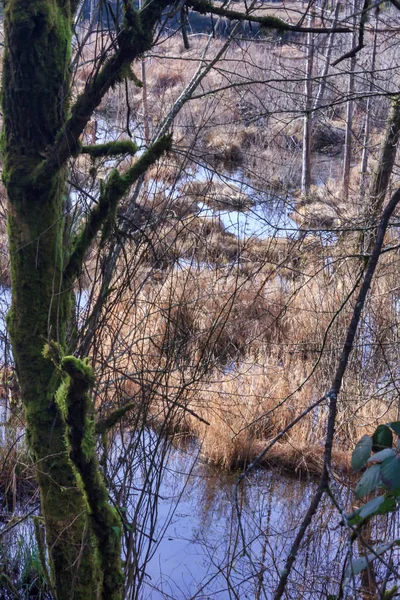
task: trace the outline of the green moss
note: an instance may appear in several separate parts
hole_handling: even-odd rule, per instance
[[[133,82],[137,87],[142,88],[143,88],[143,82],[137,77],[132,68],[130,65],[127,65],[127,68],[121,70],[121,77],[129,80]]]
[[[391,588],[391,589],[384,592],[383,596],[383,600],[390,600],[395,597],[397,596],[399,588],[396,584],[395,586]]]
[[[56,402],[62,416],[65,421],[68,415],[67,410],[67,406],[66,401],[69,389],[70,382],[66,378],[59,386],[56,392],[55,397]]]
[[[77,358],[73,356],[67,356],[62,359],[60,365],[61,369],[70,375],[71,379],[82,381],[84,386],[90,387],[94,382],[94,373],[92,368],[87,361]]]
[[[7,80],[8,85],[3,87],[3,106],[5,110],[4,130],[6,139],[12,138],[14,150],[18,149],[19,159],[29,158],[28,154],[33,149],[38,156],[52,143],[68,109],[68,94],[62,91],[68,89],[70,76],[68,68],[70,58],[72,33],[70,17],[56,2],[48,0],[8,0],[4,13],[4,23],[6,36],[10,41],[5,54],[4,62],[3,81]],[[8,51],[8,47],[18,47],[18,57]],[[18,103],[24,107],[23,116],[14,109]]]
[[[50,340],[50,342],[45,344],[43,348],[42,354],[44,358],[51,360],[58,367],[60,367],[61,360],[62,360],[64,355],[63,350],[59,343],[55,342],[54,340]]]
[[[130,411],[137,407],[137,402],[133,402],[125,405],[115,410],[108,415],[105,419],[101,421],[96,423],[96,433],[103,435],[110,429],[115,425]],[[103,441],[106,439],[105,436]]]
[[[49,574],[47,566],[45,547],[45,543],[43,533],[41,527],[42,520],[37,516],[33,518],[35,533],[36,540],[37,544],[40,563],[44,578],[49,589],[49,590],[53,590],[53,583]]]
[[[96,538],[99,558],[103,575],[103,597],[109,599],[120,600],[123,582],[122,566],[120,557],[122,525],[117,511],[110,506],[108,500],[108,492],[99,467],[95,450],[95,428],[92,416],[93,408],[88,392],[93,382],[93,371],[87,361],[71,356],[62,358],[61,367],[65,374],[64,379],[56,393],[59,404],[61,404],[67,427],[67,436],[70,458],[78,474],[90,511],[91,527]]]
[[[124,140],[120,141],[108,142],[103,144],[89,145],[83,147],[81,153],[88,154],[94,158],[109,156],[118,156],[124,154],[135,155],[138,149],[136,144],[128,140]]]
[[[232,20],[252,22],[258,23],[263,27],[270,29],[286,30],[299,29],[294,26],[277,17],[271,16],[262,16],[260,17],[237,11],[230,10],[222,6],[217,6],[208,0],[189,0],[186,4],[201,14],[214,14],[227,17],[227,18]]]
[[[96,441],[95,435],[94,424],[94,420],[89,418],[85,418],[83,436],[81,444],[83,456],[87,461],[91,460],[94,454]]]
[[[149,167],[157,161],[160,157],[171,149],[172,145],[172,134],[167,134],[158,140],[148,148],[132,167],[125,172],[121,178],[117,193],[122,195],[126,193],[132,185],[140,176],[144,174]],[[111,183],[110,188],[114,187]]]

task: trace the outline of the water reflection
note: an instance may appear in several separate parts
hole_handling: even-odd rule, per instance
[[[109,441],[106,474],[112,478],[112,495],[126,516],[124,555],[127,584],[124,599],[129,600],[158,600],[233,599],[271,600],[292,544],[316,487],[314,480],[301,480],[270,471],[259,471],[246,481],[240,492],[239,499],[244,540],[241,533],[234,498],[237,476],[224,473],[202,462],[199,446],[190,443],[186,449],[173,447],[168,439],[143,428],[140,433],[115,432]],[[350,546],[348,533],[340,523],[340,515],[326,496],[305,537],[290,577],[284,598],[292,600],[336,599],[345,573],[345,561]],[[0,527],[3,567],[5,559],[11,564],[20,563],[21,574],[37,551],[31,518],[12,524],[9,519]],[[400,535],[397,514],[388,519],[381,519],[379,524],[364,531],[367,543],[373,545]],[[351,589],[339,598],[356,599],[379,598],[361,586],[369,585],[359,577],[354,579],[356,594]],[[34,493],[13,515],[32,515],[38,512],[38,498]],[[348,511],[355,500],[350,489],[343,485],[339,492],[341,501]],[[377,564],[375,568],[376,581],[384,581],[387,566]],[[394,549],[391,556],[385,556],[385,562],[395,566],[399,564],[399,551]],[[353,558],[363,549],[362,544],[353,543]],[[388,578],[388,590],[396,581],[396,573]]]
[[[272,598],[287,555],[315,489],[315,482],[285,477],[275,472],[260,471],[245,484],[240,495],[244,540],[241,536],[234,500],[235,476],[223,474],[193,457],[193,449],[184,451],[174,448],[169,454],[158,492],[157,525],[153,531],[148,530],[147,534],[157,540],[155,551],[144,567],[146,573],[140,595],[130,590],[127,597],[160,600],[165,598],[184,599],[218,598],[222,600],[234,598]],[[340,517],[327,498],[307,534],[288,586],[287,597],[292,600],[324,598],[336,592],[341,578],[347,539],[338,523]],[[136,490],[146,484],[138,471],[134,477]],[[137,507],[132,504],[127,510],[135,512]],[[150,444],[154,443],[149,433]]]

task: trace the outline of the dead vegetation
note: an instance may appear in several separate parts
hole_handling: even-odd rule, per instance
[[[104,347],[97,359],[99,368],[104,368],[104,355],[113,363],[111,369],[125,374],[119,393],[126,401],[137,400],[137,411],[146,406],[146,421],[157,429],[197,437],[206,460],[228,469],[250,463],[273,437],[326,391],[332,367],[336,362],[352,306],[352,293],[362,266],[358,257],[350,258],[340,254],[339,249],[311,239],[301,242],[276,240],[280,269],[259,269],[254,265],[251,275],[239,267],[226,268],[217,257],[218,269],[190,264],[167,269],[162,277],[156,277],[148,267],[137,273],[133,300],[132,292],[110,304],[103,326]],[[337,469],[349,469],[350,450],[362,434],[371,433],[380,421],[399,418],[394,381],[380,388],[378,382],[387,378],[387,367],[381,357],[397,351],[397,333],[390,324],[393,317],[392,270],[396,258],[383,261],[351,362],[340,402],[334,463]],[[321,466],[327,411],[325,402],[284,436],[263,461],[267,464],[278,464],[284,468],[318,473]],[[305,266],[295,277],[284,277],[284,264],[295,264],[296,258]],[[258,247],[272,245],[272,240],[257,240]],[[247,250],[245,242],[237,247],[238,257]],[[112,405],[116,400],[111,385],[108,391]],[[106,402],[100,392],[99,401]]]
[[[356,234],[335,232],[360,222],[361,212],[358,202],[360,143],[355,144],[350,199],[344,204],[338,177],[326,173],[315,182],[308,197],[300,197],[303,95],[299,91],[304,79],[304,39],[281,45],[257,44],[244,40],[232,45],[174,121],[174,151],[147,172],[126,228],[125,205],[120,208],[113,242],[125,244],[91,352],[101,379],[95,394],[101,415],[109,413],[112,407],[133,400],[138,403],[129,418],[142,419],[156,427],[196,436],[207,459],[228,469],[252,461],[264,446],[311,403],[324,394],[342,342],[362,260],[355,245]],[[396,374],[397,344],[397,290],[394,278],[398,250],[385,256],[367,310],[341,398],[335,466],[348,467],[349,449],[362,434],[371,431],[382,418],[397,418]],[[176,36],[161,41],[145,59],[147,104],[139,81],[130,81],[107,95],[81,140],[89,145],[107,139],[134,139],[143,148],[146,123],[152,136],[196,71],[207,40],[193,34],[188,50]],[[264,460],[290,469],[316,472],[320,469],[326,420],[324,403],[277,443]],[[314,125],[314,151],[326,155],[340,154],[344,142],[345,105],[335,105],[346,82],[346,73],[339,70],[328,90],[330,107],[319,113]],[[91,202],[110,164],[80,156],[70,177],[83,207]],[[95,55],[107,54],[110,38],[97,35],[85,48],[75,74],[76,94],[87,84],[96,68]],[[113,246],[93,248],[80,282],[85,290],[94,289],[84,309],[83,323],[101,283],[102,267]],[[255,217],[266,224],[262,233],[241,232],[227,225],[223,214],[233,212],[238,219]],[[376,99],[370,151],[373,159],[387,106],[386,99]],[[364,114],[361,100],[355,110],[354,129],[356,141],[361,138]],[[6,259],[2,262],[2,249],[6,250],[4,229],[0,249],[0,275],[5,285],[10,281]],[[295,4],[277,8],[283,18],[295,19],[298,10]],[[382,63],[381,89],[390,81]],[[211,51],[220,51],[223,39],[214,39]],[[127,103],[136,120],[127,125]],[[276,6],[265,5],[259,10],[276,11]],[[136,159],[121,157],[122,166]],[[323,62],[322,51],[315,57],[318,65]],[[388,244],[397,245],[395,234]],[[86,217],[83,209],[76,222]],[[341,41],[334,52],[342,52]],[[256,212],[265,204],[265,213]]]

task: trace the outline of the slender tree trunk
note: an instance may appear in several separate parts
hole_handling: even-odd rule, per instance
[[[330,65],[333,47],[333,43],[335,37],[333,33],[329,33],[326,51],[324,59],[324,66],[314,104],[314,109],[318,108],[323,104],[326,88],[326,83]],[[334,12],[334,16],[332,24],[332,30],[336,27],[340,10],[341,4],[340,2],[337,2],[336,7]]]
[[[89,18],[91,24],[94,18],[95,10],[95,0],[90,0],[90,9]]]
[[[148,101],[147,79],[146,66],[146,61],[145,57],[141,57],[141,75],[143,88],[142,89],[143,112],[144,134],[145,143],[148,144],[150,141],[149,116]],[[138,5],[140,11],[142,8],[142,0],[139,0]]]
[[[352,150],[353,126],[353,119],[354,103],[352,99],[355,87],[355,78],[354,73],[357,60],[355,53],[350,60],[350,69],[348,85],[348,98],[346,109],[346,128],[343,167],[343,200],[347,202],[349,194],[350,176]],[[357,21],[357,12],[358,0],[353,0],[353,47],[355,47],[357,43],[357,31],[356,27]]]
[[[367,178],[367,173],[369,153],[370,121],[371,123],[371,107],[372,99],[370,95],[367,100],[366,106],[365,121],[363,140],[363,146],[360,175],[360,188],[359,190],[360,204],[363,200],[365,195]],[[376,13],[375,28],[372,52],[369,88],[371,96],[375,86],[375,70],[377,50],[377,36],[379,8],[377,6]]]
[[[362,237],[362,250],[366,252],[370,252],[374,243],[376,234],[375,230],[371,229],[381,215],[385,198],[389,187],[389,184],[396,158],[397,148],[400,138],[400,101],[397,97],[393,102],[386,128],[386,133],[382,145],[377,169],[374,174],[371,184],[368,201],[365,207],[365,220],[366,230]]]
[[[305,82],[305,109],[303,133],[302,173],[301,189],[302,195],[308,195],[310,191],[311,179],[311,158],[312,128],[313,123],[312,114],[312,80],[314,53],[314,43],[313,34],[309,32],[307,35],[306,73]],[[313,27],[313,11],[309,16],[309,26]]]

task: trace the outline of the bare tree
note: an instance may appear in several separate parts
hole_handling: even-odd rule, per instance
[[[314,42],[312,33],[310,31],[307,35],[306,68],[305,85],[305,111],[304,122],[303,145],[302,172],[302,182],[301,186],[302,194],[308,195],[310,191],[311,179],[311,156],[312,134],[313,123],[312,116],[312,108],[313,104],[312,89],[313,66],[314,56]],[[312,27],[314,14],[312,9],[308,17],[310,27]]]

